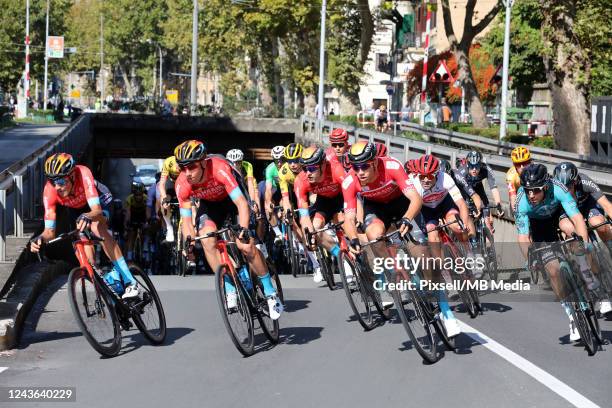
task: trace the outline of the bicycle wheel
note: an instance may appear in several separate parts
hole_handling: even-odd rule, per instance
[[[390,320],[392,316],[390,307],[383,307],[380,291],[374,289],[374,282],[376,278],[370,267],[363,257],[358,257],[355,264],[358,269],[364,283],[364,288],[366,289],[366,293],[372,298],[374,305],[379,315],[386,321]]]
[[[323,248],[319,247],[317,249],[317,259],[320,265],[323,276],[329,289],[333,291],[335,288],[335,284],[332,267],[332,261],[326,251]]]
[[[449,337],[446,329],[441,319],[439,306],[435,306],[430,300],[427,300],[426,294],[420,290],[415,290],[415,295],[418,296],[426,316],[433,325],[439,337],[447,348],[449,351],[456,351],[455,337]]]
[[[497,258],[494,240],[493,235],[487,226],[483,227],[483,240],[484,244],[482,249],[485,256],[487,267],[488,275],[492,281],[497,281],[498,277],[498,267]]]
[[[360,270],[352,258],[341,251],[340,256],[339,267],[341,280],[351,309],[355,317],[366,331],[372,330],[376,325],[373,311],[375,307],[370,295],[365,286],[367,284],[364,280]],[[347,274],[349,270],[352,274],[352,282],[347,282]]]
[[[130,264],[129,268],[134,278],[138,283],[141,294],[138,301],[130,304],[130,309],[132,313],[132,318],[137,327],[150,342],[154,344],[162,344],[166,336],[166,322],[165,315],[160,298],[150,278],[141,268],[134,264]]]
[[[604,245],[598,240],[596,241],[591,241],[594,243],[596,250],[596,258],[597,264],[599,268],[598,278],[602,285],[604,290],[608,296],[612,296],[612,261],[608,252],[607,248],[604,248]]]
[[[266,295],[264,293],[263,286],[258,278],[256,278],[255,291],[254,297],[256,305],[256,310],[257,318],[264,334],[272,344],[277,344],[279,340],[279,324],[278,320],[274,320],[270,318]],[[276,288],[276,282],[273,278],[271,281],[278,293],[278,288]]]
[[[589,310],[588,309],[587,319],[592,332],[595,338],[599,344],[604,344],[605,341],[603,337],[597,316],[594,306],[593,302],[588,302]]]
[[[425,360],[430,363],[435,363],[438,359],[436,352],[436,342],[434,338],[433,331],[429,321],[418,298],[412,290],[406,290],[401,292],[394,289],[391,293],[399,316],[405,330],[409,336],[413,346],[421,356]],[[385,277],[388,282],[396,282],[394,275],[385,270]]]
[[[569,303],[572,309],[571,315],[572,315],[574,323],[580,335],[581,340],[590,356],[594,355],[596,352],[595,338],[592,334],[587,315],[588,311],[581,300],[581,290],[572,270],[566,261],[561,261],[560,268],[561,276],[564,278],[571,301]]]
[[[142,241],[142,238],[140,232],[137,232],[136,236],[134,240],[133,253],[133,260],[139,265],[143,265]]]
[[[458,294],[465,309],[471,318],[475,318],[478,313],[474,300],[468,289],[458,290]],[[450,243],[449,245],[443,245],[443,251],[444,257],[448,259],[456,259],[461,256],[458,251],[454,244]],[[463,274],[456,274],[451,271],[451,276],[455,279],[462,281],[467,279],[464,272]]]
[[[229,266],[224,264],[219,267],[215,275],[215,282],[218,304],[224,324],[233,343],[240,353],[248,357],[254,353],[254,342],[255,338],[252,314],[246,299],[246,294],[243,288],[230,272]],[[235,308],[228,308],[224,277],[227,275],[236,289],[237,303]]]
[[[540,275],[539,268],[537,267],[531,267],[530,270],[531,281],[532,283],[537,285],[539,280],[539,273]]]
[[[290,226],[285,225],[287,233],[287,240],[284,245],[287,245],[287,254],[291,272],[295,278],[299,272],[299,251],[296,245],[295,241],[293,237],[293,233]]]
[[[68,280],[68,292],[71,308],[79,327],[86,339],[95,350],[104,356],[110,357],[115,356],[119,353],[121,346],[121,330],[114,306],[114,302],[100,285],[104,283],[92,281],[87,271],[83,268],[75,268],[70,272]]]
[[[269,259],[267,259],[267,267],[273,281],[273,285],[274,285],[277,291],[279,298],[283,304],[283,306],[285,302],[284,299],[284,294],[282,286],[280,277],[275,267]]]

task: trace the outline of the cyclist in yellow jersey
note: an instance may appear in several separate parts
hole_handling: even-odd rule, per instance
[[[125,220],[127,232],[128,230],[127,247],[127,256],[128,260],[133,260],[133,248],[136,235],[136,229],[133,225],[141,225],[143,237],[147,235],[145,232],[146,228],[146,208],[147,198],[145,194],[145,185],[139,182],[134,182],[131,189],[132,193],[127,197],[126,204],[127,214]]]
[[[293,186],[296,176],[303,170],[300,161],[303,150],[303,145],[296,143],[292,143],[285,148],[283,155],[285,162],[278,171],[279,181],[279,185],[282,197],[282,206],[285,211],[292,209],[297,202],[293,190]]]
[[[169,156],[164,161],[159,183],[158,182],[159,199],[155,206],[157,211],[161,210],[166,227],[166,242],[174,242],[174,233],[170,218],[169,204],[170,200],[168,196],[168,189],[172,188],[174,191],[174,183],[180,173],[180,169],[174,156]]]
[[[529,149],[523,146],[519,146],[512,150],[511,155],[513,166],[506,172],[506,182],[508,190],[511,210],[514,212],[517,192],[520,185],[520,175],[525,167],[531,164],[531,159]]]
[[[231,162],[242,174],[245,179],[250,199],[252,202],[252,206],[255,212],[259,212],[257,201],[258,201],[257,192],[257,183],[254,175],[252,163],[244,160],[244,153],[239,149],[233,149],[228,151],[226,155],[227,160]]]

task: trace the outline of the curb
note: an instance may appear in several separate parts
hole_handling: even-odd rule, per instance
[[[19,342],[23,331],[23,327],[28,315],[36,301],[39,295],[47,286],[47,285],[59,275],[68,273],[70,269],[70,264],[64,261],[48,261],[50,262],[35,263],[27,265],[19,270],[10,289],[8,290],[6,295],[0,302],[0,351],[8,350],[15,347]]]

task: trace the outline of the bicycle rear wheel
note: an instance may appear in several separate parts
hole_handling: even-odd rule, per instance
[[[476,305],[473,298],[468,289],[458,290],[458,293],[464,308],[471,318],[475,318],[478,313]],[[443,245],[443,253],[445,258],[452,259],[456,259],[462,255],[458,251],[454,246],[455,244]],[[451,276],[455,279],[463,281],[467,279],[464,273],[460,275],[455,273],[451,271]]]
[[[297,277],[300,270],[299,259],[299,251],[296,245],[294,240],[293,233],[290,226],[286,225],[285,227],[287,232],[287,242],[284,244],[288,246],[287,253],[291,271],[293,277]]]
[[[432,328],[421,303],[418,298],[412,290],[407,290],[403,291],[393,290],[391,293],[399,316],[405,330],[409,336],[413,346],[421,356],[425,360],[430,363],[435,363],[438,359],[436,352],[437,345],[434,337]],[[385,270],[385,277],[388,282],[397,282],[394,275]]]
[[[224,264],[219,267],[215,275],[215,282],[218,304],[224,324],[233,343],[240,353],[247,357],[254,353],[254,342],[255,338],[252,314],[246,299],[246,294],[236,278],[235,279],[230,270],[229,266]],[[229,276],[229,279],[235,287],[237,299],[237,303],[236,307],[230,309],[227,305],[227,294],[224,279],[225,276]]]
[[[482,249],[486,259],[488,275],[492,281],[497,281],[498,277],[498,267],[497,258],[494,240],[493,235],[489,229],[486,225],[483,229],[483,238],[484,244]]]
[[[86,339],[95,350],[103,356],[112,357],[119,353],[121,346],[121,330],[118,318],[115,311],[114,302],[100,285],[105,283],[92,281],[87,271],[80,267],[72,270],[69,275],[68,282],[68,292],[71,308],[80,329]]]
[[[595,355],[596,351],[596,340],[592,333],[587,314],[589,313],[588,309],[582,304],[584,303],[581,299],[581,289],[570,266],[565,260],[560,263],[560,268],[561,276],[564,278],[571,301],[569,303],[571,306],[572,310],[571,314],[575,325],[580,335],[581,340],[585,347],[589,356]]]
[[[264,293],[263,286],[258,278],[256,278],[255,288],[256,290],[254,298],[256,303],[257,318],[264,334],[272,344],[277,344],[279,340],[279,320],[273,320],[270,316],[266,297]],[[277,288],[275,279],[271,279],[272,284],[275,288],[278,296],[280,290]]]
[[[376,325],[374,318],[374,302],[365,286],[368,282],[365,282],[360,269],[351,257],[342,252],[340,253],[339,264],[340,276],[350,307],[361,326],[367,331],[372,330]],[[349,283],[347,279],[347,274],[352,274],[352,281]]]
[[[323,248],[319,247],[317,249],[317,255],[318,261],[320,265],[323,276],[329,289],[333,291],[336,285],[334,279],[332,265],[332,261],[326,251]]]
[[[139,300],[130,304],[130,308],[134,322],[138,328],[151,343],[158,345],[164,342],[166,335],[166,322],[165,315],[160,298],[149,276],[145,273],[136,264],[130,264],[129,269],[140,288],[141,295]]]

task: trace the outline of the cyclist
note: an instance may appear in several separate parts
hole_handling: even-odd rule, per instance
[[[579,210],[589,225],[594,226],[605,222],[604,214],[610,218],[612,215],[612,205],[595,182],[585,174],[579,172],[575,165],[570,162],[563,162],[555,167],[553,175],[554,179],[565,185],[576,201]],[[610,225],[603,225],[597,229],[597,233],[606,244],[608,248],[612,248],[612,233]],[[600,304],[600,313],[605,314],[612,311],[612,305],[610,301],[602,301]],[[564,213],[561,218],[568,218]]]
[[[570,235],[575,231],[583,240],[588,252],[591,248],[585,221],[577,206],[577,203],[564,185],[549,177],[546,167],[540,164],[531,164],[522,170],[520,178],[521,183],[516,200],[516,226],[518,233],[518,242],[524,257],[528,259],[528,250],[532,243],[536,245],[558,241],[557,229],[561,228],[566,234]],[[543,253],[541,257],[544,268],[549,275],[552,288],[555,294],[560,301],[570,320],[570,340],[575,341],[579,340],[580,336],[572,318],[569,307],[565,301],[565,290],[560,273],[559,255],[553,251],[548,251]],[[586,258],[585,253],[579,246],[575,244],[574,253],[582,276],[589,289],[595,289],[597,282],[593,280]],[[564,211],[568,218],[560,219]]]
[[[302,228],[311,231],[322,228],[325,224],[334,218],[338,221],[342,220],[343,200],[341,185],[345,175],[344,169],[338,162],[327,159],[324,150],[319,147],[307,147],[301,155],[301,161],[303,172],[298,175],[294,184],[294,189],[298,204],[298,213],[300,217],[300,224]],[[337,257],[340,251],[339,247],[327,233],[319,233],[316,237],[333,256]],[[311,221],[309,208],[309,194],[316,194],[316,200],[312,206],[313,218]],[[324,280],[320,269],[316,269],[313,278],[317,284]],[[312,252],[315,248],[315,243],[308,243]]]
[[[244,160],[244,153],[239,149],[232,149],[227,152],[226,156],[227,160],[233,164],[243,177],[245,179],[250,199],[254,208],[254,212],[259,213],[258,196],[258,189],[256,180],[253,171],[253,165],[249,162]]]
[[[348,134],[346,130],[342,128],[336,128],[330,133],[329,137],[330,147],[324,151],[326,155],[328,161],[336,161],[341,164],[347,173],[350,169],[350,163],[347,162],[346,154],[350,146],[348,142]]]
[[[482,206],[482,202],[479,196],[469,184],[463,179],[456,176],[455,172],[448,161],[443,159],[439,159],[440,165],[440,172],[443,172],[451,176],[451,177],[459,189],[463,197],[466,202],[472,201],[475,211],[476,211],[475,215],[478,216],[479,214],[479,210]]]
[[[180,213],[183,220],[182,231],[190,247],[194,244],[190,237],[196,237],[196,229],[192,223],[192,198],[200,198],[200,204],[196,214],[197,233],[201,235],[217,231],[228,217],[238,217],[240,228],[236,245],[245,257],[251,269],[260,280],[267,300],[271,319],[278,319],[282,311],[282,307],[272,283],[262,254],[256,248],[249,231],[250,208],[229,163],[225,159],[217,157],[207,157],[206,148],[202,142],[195,140],[189,140],[177,146],[174,153],[181,170],[176,182],[176,191],[180,206]],[[215,272],[221,266],[220,255],[216,247],[216,238],[212,237],[201,240],[205,255],[211,269]],[[233,309],[237,307],[236,289],[230,282],[229,278],[225,281],[227,307]]]
[[[271,206],[280,204],[281,199],[281,195],[278,182],[278,171],[283,166],[284,162],[283,158],[284,146],[279,145],[272,148],[271,151],[273,162],[268,165],[265,170],[265,180],[259,183],[259,189],[260,201],[263,201],[263,206],[268,221],[272,227],[275,235],[275,241],[278,245],[281,241],[281,233],[278,224],[278,220],[276,215]]]
[[[42,244],[54,238],[56,226],[56,211],[58,205],[66,207],[69,215],[70,223],[81,231],[91,229],[94,234],[103,238],[101,244],[104,251],[113,264],[114,269],[104,277],[112,284],[115,279],[122,279],[126,286],[122,298],[126,299],[138,297],[138,285],[131,273],[118,245],[109,232],[101,204],[100,195],[96,188],[96,184],[90,169],[85,166],[77,165],[71,155],[67,153],[57,153],[50,156],[45,162],[44,171],[48,180],[43,190],[43,201],[45,210],[44,219],[44,232],[31,242],[31,252],[38,252]],[[89,260],[94,264],[94,251],[92,246],[87,246],[86,250]]]
[[[125,232],[125,221],[126,213],[121,199],[118,198],[113,200],[112,205],[112,209],[109,224],[110,229],[119,236],[119,245],[122,246],[121,242],[123,241]]]
[[[461,185],[465,186],[466,184],[470,186],[478,196],[481,204],[475,206],[478,211],[482,208],[486,223],[491,232],[494,232],[492,216],[488,208],[484,208],[489,206],[489,201],[482,182],[486,179],[496,205],[498,216],[503,216],[503,211],[501,205],[501,196],[495,180],[495,176],[490,166],[482,161],[482,154],[477,151],[470,151],[466,157],[466,165],[461,167],[454,174],[454,180],[459,180]]]
[[[469,215],[468,207],[458,187],[449,175],[440,171],[440,161],[432,155],[423,155],[415,165],[419,177],[413,178],[418,191],[422,191],[423,203],[422,214],[429,241],[435,244],[431,246],[432,252],[435,257],[441,257],[441,251],[439,235],[436,229],[440,219],[444,219],[446,223],[454,221],[457,213],[464,225],[465,231],[456,223],[449,226],[457,238],[464,243],[469,240],[467,251],[467,256],[475,259],[473,271],[473,276],[478,280],[483,274],[484,260],[480,254],[475,234],[475,226]]]
[[[529,149],[522,146],[520,146],[513,149],[511,153],[511,158],[514,165],[506,172],[506,181],[509,197],[510,207],[512,211],[515,211],[517,192],[521,184],[520,176],[524,168],[532,163]]]
[[[168,242],[174,242],[174,230],[171,222],[169,209],[170,209],[169,205],[171,201],[171,197],[174,197],[174,184],[180,172],[179,167],[174,156],[169,156],[164,161],[160,178],[158,185],[159,195],[158,209],[161,209],[162,216],[166,226],[166,235],[165,240]]]
[[[159,199],[159,192],[158,185],[161,176],[161,172],[157,172],[155,176],[155,183],[151,185],[147,191],[146,212],[146,219],[150,226],[157,223],[158,218],[158,214],[156,210]]]
[[[133,255],[134,243],[138,229],[141,229],[142,237],[146,236],[146,205],[145,186],[140,182],[132,182],[131,193],[127,198],[125,207],[127,212],[125,223],[128,232],[127,243],[127,260],[133,260]],[[147,244],[142,243],[144,249]]]

